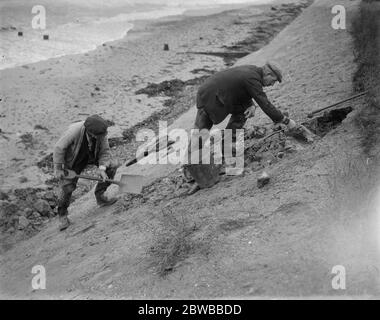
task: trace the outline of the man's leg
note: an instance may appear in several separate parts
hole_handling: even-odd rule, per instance
[[[198,109],[195,121],[193,128],[195,129],[202,130],[204,129],[209,130],[213,127],[213,123],[206,111],[202,109]],[[199,139],[198,145],[199,147],[199,151],[198,155],[202,160],[201,152],[203,146],[206,140],[207,140],[206,137],[201,137],[199,133],[191,136],[189,142],[188,150],[189,150],[188,154],[189,164],[183,166],[185,177],[187,176],[191,176],[191,175],[188,170],[193,164],[191,164],[192,157],[191,156],[192,151],[191,148],[191,141],[194,139]],[[196,182],[195,184],[190,190],[188,193],[190,195],[196,192],[201,189],[200,188],[199,186]]]
[[[107,199],[104,195],[104,194],[107,189],[111,184],[110,182],[98,182],[95,189],[95,195],[97,202],[99,206],[106,206],[111,205],[117,201],[117,198],[113,198]],[[119,166],[117,161],[115,161],[111,160],[109,164],[107,166],[106,172],[109,178],[109,179],[113,179],[116,173],[118,166]]]
[[[73,192],[76,188],[77,183],[78,179],[74,178],[75,179],[64,179],[60,181],[59,185],[60,191],[59,189],[58,200],[58,213],[60,222],[60,226],[59,228],[61,231],[65,229],[69,226],[70,222],[67,216],[68,216],[68,208],[70,204],[70,200]]]
[[[229,167],[234,162],[236,167],[237,164],[237,152],[238,148],[236,145],[237,141],[237,134],[236,130],[243,128],[247,120],[244,114],[232,114],[228,123],[225,129],[224,134],[222,147],[223,161],[226,167],[225,168]],[[228,149],[230,149],[228,153],[225,149],[225,142]],[[230,129],[230,132],[226,131]],[[226,172],[227,174],[227,169]]]
[[[236,130],[238,129],[242,129],[244,126],[247,120],[244,114],[232,114],[227,125],[225,129],[228,129],[232,131],[231,133],[232,135],[232,143],[234,144],[236,141]],[[223,150],[223,155],[224,153],[224,142],[222,146]]]
[[[236,129],[242,129],[244,126],[247,120],[244,114],[232,114],[228,123],[226,127],[226,129],[232,129],[233,137],[233,139],[236,139]]]

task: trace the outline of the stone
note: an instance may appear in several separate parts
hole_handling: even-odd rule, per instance
[[[19,210],[18,206],[15,203],[7,201],[0,201],[0,217],[8,217],[13,215],[17,213]]]
[[[34,209],[42,216],[49,216],[52,212],[52,210],[49,204],[46,200],[40,199],[39,200],[38,199],[34,205]]]
[[[56,199],[56,196],[54,192],[52,191],[48,191],[41,197],[44,199],[50,201],[54,201],[55,203]]]
[[[22,176],[19,178],[19,182],[22,183],[24,183],[28,181],[28,178],[24,176]]]
[[[35,219],[37,219],[41,217],[41,215],[37,212],[33,212],[32,217]]]
[[[8,194],[7,194],[4,192],[0,190],[0,200],[8,200],[9,198]]]
[[[33,213],[33,209],[31,208],[26,208],[25,210],[24,208],[23,215],[27,218],[29,218]]]
[[[10,227],[7,231],[8,233],[13,234],[15,232],[15,228],[14,227]]]
[[[267,172],[263,171],[263,172],[257,180],[257,184],[258,188],[262,188],[263,187],[267,184],[269,183],[270,179],[270,177]]]
[[[21,230],[25,229],[29,224],[30,223],[28,219],[26,217],[22,216],[20,216],[18,220],[18,229]]]

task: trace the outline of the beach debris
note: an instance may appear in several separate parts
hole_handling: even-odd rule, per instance
[[[185,82],[179,79],[175,79],[171,80],[167,80],[157,84],[153,83],[149,83],[146,87],[136,91],[135,94],[137,95],[142,94],[146,94],[148,97],[157,96],[162,93],[168,96],[172,96],[173,95],[177,92],[181,90],[185,86]]]
[[[20,135],[19,138],[20,140],[15,143],[20,143],[24,144],[24,145],[27,149],[33,147],[35,142],[35,140],[32,134],[33,133],[27,132],[25,133]]]
[[[39,199],[35,202],[34,207],[34,208],[41,216],[45,216],[48,217],[52,214],[52,210],[49,203],[45,200],[41,199]]]
[[[264,137],[266,133],[267,129],[265,127],[253,126],[252,128],[245,130],[245,139],[253,139],[251,138],[259,139]]]
[[[42,130],[49,131],[49,129],[39,124],[38,124],[34,126],[34,130]]]
[[[261,188],[268,184],[270,180],[270,178],[269,174],[265,171],[264,170],[257,180],[257,184],[258,188]]]
[[[43,35],[43,40],[49,40],[49,36],[50,35],[47,34]]]
[[[300,140],[307,143],[312,143],[314,140],[313,136],[315,135],[303,125],[299,125],[293,129],[287,131],[286,134],[286,135],[291,136],[297,140]]]
[[[21,230],[25,229],[30,223],[28,219],[24,216],[20,216],[18,220],[18,229]]]
[[[8,200],[9,198],[8,194],[0,190],[0,198],[1,202],[3,200]]]
[[[18,31],[18,36],[21,36],[19,37],[23,36],[23,32],[22,31]]]
[[[322,137],[330,131],[334,129],[339,126],[349,113],[353,111],[353,107],[349,106],[350,107],[345,107],[337,109],[334,109],[330,111],[325,111],[322,116],[319,116],[309,120],[302,123],[302,125],[311,131],[312,133]]]
[[[164,44],[164,51],[169,51],[169,45],[168,44]]]
[[[24,176],[22,176],[19,178],[19,182],[22,183],[24,183],[28,181],[28,178]]]
[[[34,212],[32,208],[25,208],[25,210],[23,212],[23,217],[24,215],[27,219],[28,218],[33,215]]]

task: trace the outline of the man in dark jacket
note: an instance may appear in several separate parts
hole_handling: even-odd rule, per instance
[[[212,126],[218,124],[231,114],[231,116],[226,128],[234,130],[243,128],[247,119],[254,116],[255,110],[252,99],[254,99],[265,114],[271,118],[274,123],[283,123],[290,129],[296,128],[296,123],[292,120],[286,117],[275,107],[271,104],[262,88],[282,81],[282,75],[280,69],[273,64],[268,62],[263,67],[259,67],[252,65],[244,65],[231,68],[214,74],[203,83],[198,90],[197,97],[197,107],[198,109],[195,121],[194,128],[199,130],[204,129],[210,130]],[[200,187],[194,186],[190,193],[197,191]]]
[[[53,156],[55,175],[60,181],[60,193],[58,197],[58,213],[60,221],[60,230],[64,230],[69,226],[70,222],[68,218],[68,209],[72,193],[76,188],[78,178],[70,179],[65,179],[65,169],[73,170],[76,174],[80,174],[88,164],[94,164],[98,166],[98,172],[100,177],[104,180],[109,178],[113,179],[117,169],[118,165],[117,161],[110,160],[110,150],[107,137],[107,122],[98,115],[94,115],[89,117],[84,121],[73,123],[55,145]],[[117,199],[115,198],[107,199],[104,194],[110,183],[104,181],[98,183],[95,189],[95,196],[99,206],[105,206],[113,204]]]
[[[195,122],[195,128],[202,129],[211,129],[212,126],[221,122],[231,113],[231,117],[227,125],[226,129],[239,129],[243,127],[247,119],[254,114],[254,111],[252,99],[254,99],[267,116],[268,116],[276,123],[283,123],[288,125],[290,119],[286,118],[282,113],[271,104],[263,90],[263,87],[275,85],[276,81],[282,82],[282,76],[281,72],[276,66],[271,63],[266,63],[263,67],[259,67],[252,65],[244,65],[232,68],[216,73],[205,81],[200,87],[197,94],[197,105],[198,111]],[[291,128],[296,124],[292,120]]]

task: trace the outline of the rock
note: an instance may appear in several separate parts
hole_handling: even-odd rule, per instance
[[[33,213],[33,209],[31,208],[26,208],[23,212],[23,216],[26,216],[24,217],[29,218]]]
[[[19,182],[22,183],[24,183],[28,181],[28,178],[24,176],[22,176],[19,178]]]
[[[8,217],[13,215],[17,213],[19,210],[18,206],[15,203],[6,201],[0,201],[0,218],[3,217]]]
[[[40,199],[39,200],[38,199],[34,205],[34,209],[42,216],[49,216],[52,212],[52,210],[49,204],[46,200]]]
[[[37,219],[41,217],[41,215],[37,212],[33,212],[32,217],[35,219]]]
[[[15,232],[15,228],[13,227],[11,227],[6,231],[11,234]]]
[[[8,194],[7,194],[4,192],[0,190],[0,200],[8,200],[9,198]]]
[[[257,184],[258,188],[262,188],[263,187],[267,184],[269,183],[270,179],[269,175],[264,171],[263,172],[257,180]]]
[[[25,229],[29,224],[30,223],[28,219],[26,217],[22,216],[20,216],[18,220],[18,229],[21,230]]]
[[[297,149],[295,145],[295,144],[290,143],[289,141],[286,141],[284,147],[283,146],[283,151],[284,151],[288,153],[293,153],[297,151]]]

